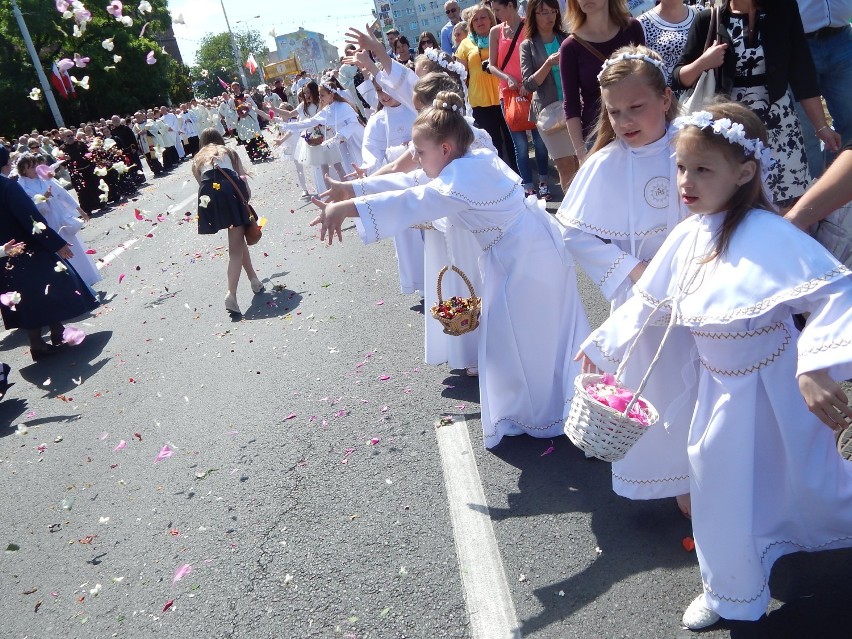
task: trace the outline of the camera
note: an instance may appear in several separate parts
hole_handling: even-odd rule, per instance
[[[488,60],[483,60],[481,63],[481,67],[483,72],[491,74],[490,73],[490,61]]]

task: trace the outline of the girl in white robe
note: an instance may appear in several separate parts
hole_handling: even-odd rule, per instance
[[[88,217],[69,193],[54,179],[47,177],[43,178],[38,176],[36,161],[31,155],[23,155],[18,163],[19,183],[25,191],[34,201],[49,227],[61,236],[71,248],[73,256],[68,260],[85,284],[90,287],[102,279],[99,271],[87,253],[87,245],[79,238],[78,233],[84,223],[80,216]]]
[[[576,273],[556,224],[535,198],[525,199],[520,180],[492,151],[469,150],[473,135],[463,116],[464,103],[458,94],[440,92],[433,107],[422,110],[414,124],[413,140],[422,169],[412,173],[370,177],[345,184],[354,198],[329,204],[314,200],[323,211],[311,224],[322,224],[321,236],[338,234],[345,217],[360,217],[362,241],[369,243],[395,235],[400,229],[443,217],[470,230],[483,250],[480,257],[482,312],[479,333],[479,381],[484,445],[489,449],[499,444],[503,436],[525,434],[546,439],[561,435],[565,400],[579,369],[570,356],[590,328],[576,287]]]
[[[564,225],[563,238],[576,261],[597,284],[613,311],[634,295],[633,283],[687,210],[679,205],[674,183],[676,170],[668,122],[677,114],[677,104],[666,84],[659,56],[645,47],[626,47],[615,52],[600,73],[602,107],[608,112],[601,122],[596,144],[574,179],[557,213],[557,220]],[[672,330],[660,361],[644,393],[662,416],[662,427],[651,430],[620,460],[612,464],[613,491],[632,500],[677,497],[682,511],[688,515],[688,464],[685,453],[689,402],[668,380],[682,374],[677,357],[681,343],[689,338],[685,329]],[[642,364],[633,368],[622,380],[629,388],[636,388],[642,378],[642,365],[647,366],[658,349],[651,339],[631,357]],[[649,330],[659,344],[665,329],[654,326]],[[634,112],[635,104],[644,105]]]
[[[412,109],[403,105],[386,93],[377,84],[377,94],[382,107],[379,111],[370,117],[365,128],[362,152],[364,163],[362,167],[368,175],[408,151],[408,144],[411,139],[412,126],[417,113]],[[393,238],[397,262],[401,294],[413,294],[417,291],[424,291],[424,231],[419,228],[408,228],[403,230]]]
[[[695,631],[721,619],[756,620],[764,614],[770,599],[768,580],[773,563],[784,554],[852,546],[852,464],[838,455],[832,430],[841,429],[852,415],[841,387],[832,380],[852,378],[852,280],[850,272],[815,241],[773,212],[761,183],[761,166],[769,168],[766,132],[757,116],[743,106],[727,102],[675,122],[684,128],[677,140],[678,186],[684,201],[694,215],[674,228],[636,285],[637,293],[583,343],[584,355],[601,368],[612,370],[649,316],[664,324],[671,321],[689,330],[694,348],[679,350],[679,357],[701,363],[688,442],[693,531],[704,590],[685,611],[682,624]],[[811,312],[800,336],[793,323],[792,313]]]
[[[361,149],[363,144],[364,128],[355,109],[331,87],[321,83],[318,92],[322,109],[315,115],[307,119],[296,122],[290,122],[280,125],[280,129],[284,131],[302,132],[319,125],[325,125],[333,129],[334,135],[323,142],[323,146],[337,145],[348,154],[350,166],[355,165],[360,166],[363,162]]]

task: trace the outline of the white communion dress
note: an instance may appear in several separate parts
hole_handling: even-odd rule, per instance
[[[572,359],[577,345],[590,331],[576,284],[576,273],[558,227],[536,198],[525,199],[519,178],[490,150],[474,150],[448,164],[436,179],[430,179],[421,171],[368,178],[354,182],[355,202],[360,218],[359,232],[366,244],[393,236],[402,228],[446,217],[449,222],[468,228],[483,251],[479,259],[481,277],[482,316],[479,328],[479,379],[484,443],[487,448],[495,447],[505,435],[527,434],[548,439],[561,435],[566,400],[571,398],[573,380],[580,368]]]
[[[784,554],[852,546],[852,463],[839,456],[831,430],[809,412],[796,384],[798,374],[825,369],[836,380],[852,378],[852,274],[811,238],[772,212],[752,209],[734,234],[726,253],[702,265],[725,215],[696,215],[681,223],[669,236],[637,284],[637,294],[620,307],[582,346],[597,364],[621,358],[641,325],[661,300],[667,303],[656,313],[663,324],[673,311],[675,322],[688,330],[695,348],[677,352],[682,359],[694,357],[700,365],[688,443],[692,521],[706,604],[725,619],[755,620],[765,613],[770,597],[768,581],[773,563]],[[804,312],[812,314],[800,335],[794,326],[791,315]]]
[[[676,169],[670,135],[666,133],[659,141],[634,149],[618,139],[594,154],[581,167],[557,213],[557,220],[564,225],[563,236],[569,250],[577,262],[600,288],[614,310],[633,296],[633,284],[628,274],[640,263],[653,257],[669,233],[687,212],[678,202],[675,174]],[[695,377],[694,370],[680,370],[678,351],[689,343],[686,329],[675,327],[670,334],[643,395],[658,409],[664,427],[652,429],[630,449],[624,458],[612,464],[613,490],[619,495],[633,499],[650,499],[677,496],[689,492],[688,464],[685,451],[691,397],[688,388],[670,383],[671,377]],[[664,327],[650,327],[648,331],[653,337],[638,345],[631,357],[634,365],[624,376],[623,383],[630,388],[637,388],[663,337]],[[613,361],[605,369],[616,372]]]

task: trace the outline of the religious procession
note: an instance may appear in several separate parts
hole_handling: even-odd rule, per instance
[[[611,464],[611,491],[630,502],[667,501],[688,524],[697,561],[693,592],[681,593],[680,616],[663,627],[701,631],[758,623],[772,613],[772,567],[786,555],[852,548],[852,161],[852,0],[783,0],[661,1],[593,0],[446,0],[434,27],[409,36],[401,29],[353,25],[345,31],[343,55],[330,67],[270,78],[253,87],[216,76],[221,94],[172,105],[146,106],[108,118],[0,139],[3,262],[0,308],[6,329],[24,329],[32,361],[60,358],[83,343],[82,321],[111,302],[95,288],[101,269],[79,234],[92,217],[108,216],[187,165],[197,187],[191,219],[199,236],[221,237],[220,259],[205,272],[218,312],[240,326],[250,321],[256,300],[279,287],[258,268],[268,224],[252,191],[253,173],[266,170],[295,177],[298,205],[308,213],[302,228],[331,260],[344,244],[392,242],[395,264],[376,264],[395,273],[397,294],[422,303],[417,325],[423,365],[456,371],[477,386],[483,450],[493,456],[531,438],[578,448],[585,459]],[[593,319],[579,286],[588,279],[610,313],[602,323]],[[80,2],[57,1],[56,8],[84,26],[88,11]],[[9,391],[11,367],[3,364],[2,391]],[[314,252],[286,267],[296,273]],[[75,67],[71,58],[59,64],[60,74]],[[244,275],[252,295],[237,293]]]

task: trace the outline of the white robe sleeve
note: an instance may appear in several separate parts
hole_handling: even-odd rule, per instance
[[[360,217],[361,226],[358,227],[358,232],[365,244],[391,237],[414,225],[433,221],[449,214],[460,213],[470,208],[469,204],[460,198],[443,193],[430,183],[425,185],[408,188],[403,191],[391,191],[363,197],[357,197],[354,201]]]
[[[835,281],[820,287],[812,293],[794,302],[792,311],[797,312],[810,311],[810,316],[797,342],[798,356],[797,375],[827,368],[830,376],[836,380],[844,380],[852,378],[852,275]]]
[[[607,243],[592,234],[573,227],[565,226],[563,230],[563,238],[569,251],[593,281],[599,286],[604,297],[611,300],[632,286],[632,282],[629,278],[629,274],[640,260],[611,243]]]
[[[413,187],[427,184],[431,180],[419,169],[410,173],[394,173],[372,176],[366,178],[355,180],[351,183],[356,197],[364,197],[376,194],[392,191],[400,191]]]

